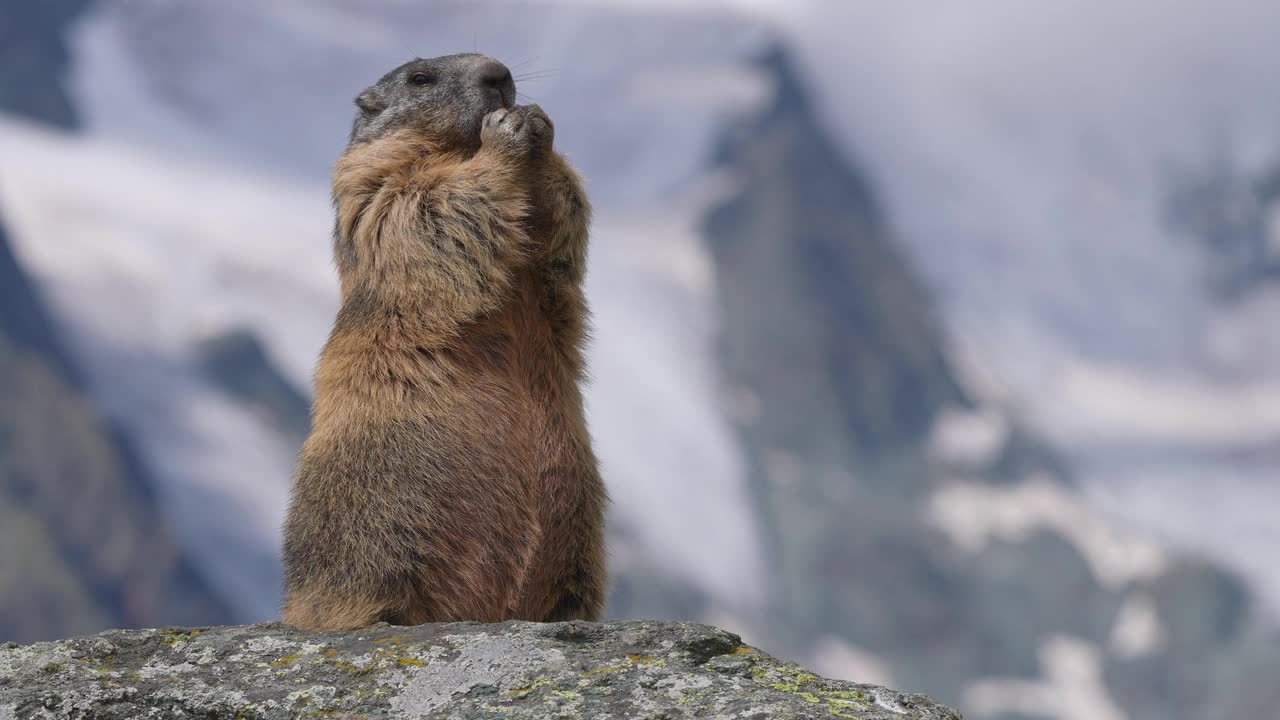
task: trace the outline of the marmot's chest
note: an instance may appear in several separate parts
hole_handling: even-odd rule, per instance
[[[575,374],[570,366],[575,362],[576,340],[562,336],[556,329],[562,326],[554,316],[555,310],[546,302],[547,292],[537,272],[522,272],[514,283],[509,298],[487,323],[480,341],[493,344],[491,357],[496,364],[495,370],[507,375],[521,387],[529,390],[536,396],[555,391],[558,384],[576,382]]]
[[[532,453],[551,465],[558,463],[563,449],[579,443],[576,428],[581,427],[578,383],[580,363],[577,339],[565,337],[555,316],[556,310],[546,302],[547,292],[533,272],[515,282],[508,301],[484,323],[484,329],[473,341],[490,346],[488,379],[507,389],[500,411],[516,430],[515,436],[502,439],[508,447],[529,441]]]

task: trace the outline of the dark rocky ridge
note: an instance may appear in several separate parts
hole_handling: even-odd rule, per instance
[[[1179,184],[1169,200],[1168,218],[1174,232],[1198,245],[1203,255],[1205,279],[1210,292],[1221,302],[1238,302],[1280,282],[1280,246],[1275,237],[1280,228],[1276,220],[1277,209],[1280,205],[1280,165],[1255,176],[1243,176],[1227,169],[1216,169]]]
[[[940,408],[968,403],[942,356],[940,329],[927,293],[909,269],[868,182],[848,165],[817,121],[801,80],[780,48],[760,61],[777,88],[772,102],[765,111],[727,133],[715,160],[743,180],[742,191],[707,217],[706,230],[722,281],[723,361],[728,381],[766,395],[763,405],[782,397],[828,427],[843,429],[841,441],[852,440],[858,454],[887,454],[921,441]],[[821,442],[797,424],[786,436],[759,440],[798,443]],[[837,448],[809,447],[814,456],[840,460],[848,443]],[[774,347],[772,353],[751,352],[761,346]]]
[[[90,0],[41,0],[37,2],[8,2],[0,4],[0,111],[11,112],[45,124],[68,129],[79,127],[80,121],[65,87],[71,60],[65,37],[66,30],[90,4]]]
[[[64,380],[75,386],[82,385],[82,379],[58,338],[53,321],[34,285],[20,267],[10,244],[2,222],[0,222],[0,335],[15,347],[37,355]]]
[[[0,648],[0,720],[96,718],[100,720],[185,717],[213,720],[271,720],[304,717],[357,718],[785,718],[860,718],[864,720],[960,720],[960,714],[927,698],[874,686],[825,679],[742,644],[738,636],[705,626],[673,622],[631,621],[608,623],[464,623],[410,627],[376,626],[370,630],[339,633],[304,632],[276,623],[252,626],[107,632],[97,636],[22,647]]]

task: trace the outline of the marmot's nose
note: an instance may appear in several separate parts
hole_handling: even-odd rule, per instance
[[[480,58],[470,73],[475,83],[483,89],[496,91],[502,96],[505,105],[514,102],[514,82],[510,70],[502,63],[490,58]]]

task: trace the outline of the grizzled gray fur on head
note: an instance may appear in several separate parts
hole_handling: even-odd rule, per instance
[[[479,148],[481,123],[485,115],[498,109],[513,108],[515,101],[515,84],[508,67],[492,58],[472,52],[410,61],[388,73],[356,98],[358,110],[349,141],[354,144],[372,141],[405,127],[414,127],[445,147],[474,150]]]

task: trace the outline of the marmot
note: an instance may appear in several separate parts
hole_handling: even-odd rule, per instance
[[[586,425],[580,388],[587,309],[582,288],[590,210],[581,179],[553,146],[553,123],[537,106],[516,106],[513,76],[504,65],[483,55],[465,54],[406,62],[361,94],[348,146],[334,168],[335,250],[342,304],[317,368],[311,432],[301,453],[285,527],[286,623],[310,629],[352,629],[383,621],[403,625],[429,622],[598,619],[605,598],[604,523],[606,496]]]

